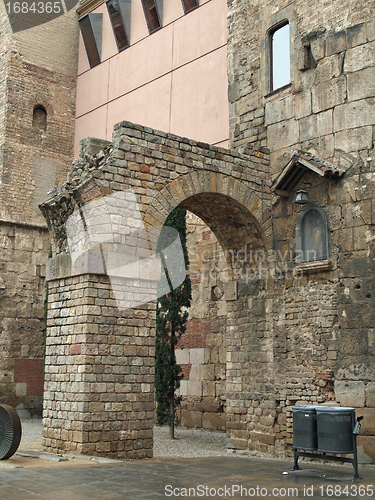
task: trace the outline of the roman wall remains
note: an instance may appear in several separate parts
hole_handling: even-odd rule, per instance
[[[49,253],[50,241],[47,227],[37,205],[45,199],[47,192],[64,181],[73,158],[73,152],[78,35],[77,14],[72,11],[49,22],[24,31],[12,32],[3,2],[0,6],[1,37],[0,42],[0,151],[0,202],[1,206],[0,221],[1,242],[0,247],[0,301],[1,305],[0,322],[0,400],[27,412],[22,415],[42,413],[45,328],[43,306],[46,292],[44,283],[45,265]]]
[[[290,449],[292,421],[290,407],[296,403],[328,402],[357,408],[357,413],[365,415],[363,433],[359,438],[362,460],[371,461],[374,456],[374,343],[373,338],[374,308],[374,160],[373,156],[374,42],[373,2],[307,2],[259,2],[251,4],[233,1],[229,3],[228,61],[231,145],[263,146],[270,150],[271,184],[275,189],[292,156],[300,151],[332,164],[337,172],[328,178],[307,170],[291,187],[281,192],[273,189],[273,228],[274,248],[289,271],[276,280],[272,294],[274,320],[273,325],[276,411],[273,415],[275,425],[276,451],[281,448]],[[328,253],[326,263],[299,265],[297,256],[302,219],[307,210],[315,207],[323,212],[327,226]],[[273,31],[284,24],[289,24],[290,68],[290,81],[280,88],[272,89],[271,50]],[[308,193],[308,205],[294,204],[296,192],[301,189]]]

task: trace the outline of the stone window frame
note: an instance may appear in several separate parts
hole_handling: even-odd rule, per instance
[[[295,73],[297,66],[297,56],[294,42],[296,34],[296,22],[294,18],[294,13],[293,6],[289,4],[289,6],[279,11],[262,22],[261,29],[260,58],[261,58],[260,77],[261,92],[263,97],[277,93],[294,85],[295,77]],[[289,24],[290,46],[290,83],[282,87],[272,90],[271,81],[271,35],[285,24]]]
[[[296,270],[305,271],[303,272],[310,273],[333,269],[332,268],[333,263],[330,258],[331,250],[331,246],[329,236],[328,218],[326,212],[319,206],[313,203],[309,203],[302,209],[297,218],[296,229]],[[302,222],[306,214],[313,209],[317,210],[323,217],[325,224],[326,257],[325,259],[313,261],[303,261],[299,259],[299,254],[303,251],[302,246]]]
[[[272,28],[269,32],[270,56],[270,91],[273,92],[289,85],[291,80],[290,71],[290,27],[288,21],[285,21],[279,24]],[[289,58],[289,81],[279,86],[275,87],[274,83],[275,75],[278,71],[274,71],[274,63],[275,59],[274,54],[274,49],[275,45],[274,40],[274,35],[279,31],[287,26],[288,28],[289,52],[288,54]]]

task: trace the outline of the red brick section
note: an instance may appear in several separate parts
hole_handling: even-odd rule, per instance
[[[208,231],[203,231],[202,234],[202,238],[203,240],[207,240],[209,239],[211,234],[212,234],[212,231],[210,230],[206,230]]]
[[[42,358],[29,359],[25,358],[16,359],[14,365],[14,377],[15,383],[27,383],[27,396],[39,396],[43,395],[44,375],[44,359]]]
[[[189,364],[180,364],[181,372],[183,375],[183,379],[185,380],[189,380],[190,373],[191,367],[191,365]]]
[[[187,330],[178,343],[177,348],[202,348],[206,347],[206,337],[210,332],[210,323],[199,320],[190,320],[187,325]]]

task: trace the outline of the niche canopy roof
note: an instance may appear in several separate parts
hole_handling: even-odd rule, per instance
[[[307,171],[311,171],[322,177],[338,178],[344,174],[345,170],[337,167],[329,163],[306,152],[298,152],[293,155],[291,159],[282,170],[273,183],[271,191],[281,196],[289,197],[290,193],[296,186],[306,172]]]

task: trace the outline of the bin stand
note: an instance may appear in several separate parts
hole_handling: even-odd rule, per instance
[[[300,470],[298,463],[299,456],[304,457],[334,461],[346,463],[352,463],[354,471],[354,475],[353,480],[360,479],[358,469],[357,443],[357,435],[353,433],[353,458],[340,457],[333,455],[328,455],[325,453],[313,453],[302,451],[298,451],[298,449],[294,449],[294,465],[293,470]]]

